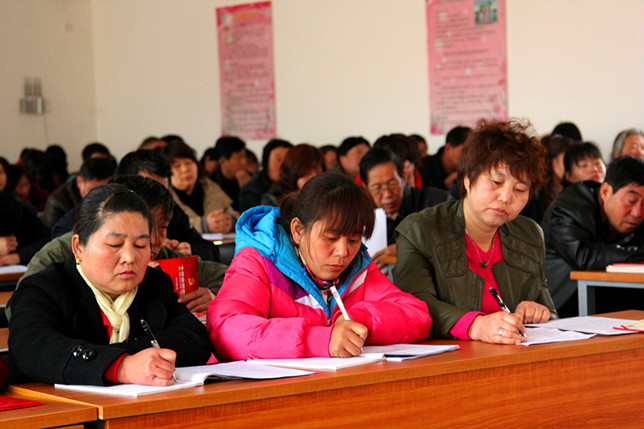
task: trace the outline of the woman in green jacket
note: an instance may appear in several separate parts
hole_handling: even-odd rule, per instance
[[[478,340],[491,343],[514,344],[526,341],[524,323],[544,323],[557,313],[548,291],[544,274],[545,249],[542,233],[538,225],[530,219],[518,216],[534,192],[546,182],[545,151],[537,139],[526,134],[527,126],[516,122],[496,122],[480,121],[475,131],[468,136],[459,167],[459,190],[463,200],[450,201],[409,216],[397,227],[397,262],[393,271],[395,284],[426,302],[433,320],[431,336],[436,337]],[[513,313],[504,312],[500,302],[505,303]]]

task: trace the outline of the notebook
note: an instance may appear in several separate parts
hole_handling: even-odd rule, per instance
[[[121,384],[110,386],[76,385],[55,384],[55,388],[94,393],[135,397],[152,394],[160,393],[203,385],[206,381],[240,379],[270,379],[301,376],[312,374],[312,372],[258,365],[251,365],[244,361],[234,361],[236,362],[222,363],[218,364],[176,368],[175,373],[177,380],[172,386],[152,386],[133,384]]]
[[[364,346],[362,355],[364,356],[381,357],[389,361],[400,361],[438,354],[450,351],[456,350],[460,347],[457,345],[433,345],[411,344],[393,344],[395,345],[375,346]]]
[[[639,263],[619,263],[611,264],[606,267],[606,272],[627,273],[644,273],[644,261]]]

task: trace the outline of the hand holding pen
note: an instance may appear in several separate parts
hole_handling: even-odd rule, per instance
[[[493,297],[502,309],[506,314],[512,314],[512,313],[509,309],[505,303],[501,298],[496,289],[495,289],[491,287],[490,286],[489,291]],[[526,334],[519,329],[519,333],[522,337],[527,338]],[[499,328],[499,336],[503,336],[503,328]],[[522,316],[519,318],[522,319]],[[522,321],[521,319],[520,322]]]
[[[333,326],[331,337],[329,344],[329,352],[331,357],[349,357],[361,354],[363,346],[368,334],[368,330],[366,326],[352,320],[339,294],[333,285],[330,289],[338,307],[342,311],[342,316],[337,319]]]

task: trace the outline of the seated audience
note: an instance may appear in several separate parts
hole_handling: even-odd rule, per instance
[[[63,185],[49,196],[44,207],[43,222],[50,228],[69,211],[76,207],[85,196],[94,188],[107,183],[111,180],[115,170],[116,164],[112,158],[102,158],[91,158],[83,163],[79,172],[76,177]]]
[[[189,217],[191,226],[201,233],[226,233],[233,230],[235,221],[239,217],[239,213],[232,208],[232,199],[224,192],[220,186],[203,175],[193,149],[182,141],[173,141],[161,149],[161,153],[171,167],[172,173],[170,190],[176,202]]]
[[[329,169],[338,162],[337,157],[337,149],[334,145],[328,144],[320,147],[320,150],[323,156],[326,170],[330,171]]]
[[[374,142],[373,147],[384,148],[396,154],[401,159],[404,164],[403,181],[413,187],[422,187],[422,182],[420,173],[417,169],[420,159],[416,142],[411,138],[403,134],[397,134],[383,135]]]
[[[290,193],[301,189],[308,180],[314,176],[323,173],[325,170],[324,160],[319,149],[309,144],[302,143],[294,146],[287,151],[279,171],[279,180],[266,193],[262,195],[261,204],[266,205],[278,206],[279,200]]]
[[[210,147],[204,151],[203,155],[199,162],[206,176],[210,176],[212,174],[216,171],[218,167],[218,163],[216,153],[214,147]]]
[[[375,147],[366,153],[360,163],[360,174],[363,182],[377,207],[385,211],[387,218],[387,241],[388,247],[372,255],[374,262],[381,268],[385,265],[380,261],[383,256],[396,257],[396,248],[395,229],[405,217],[410,214],[446,201],[449,195],[446,191],[435,188],[414,188],[402,180],[404,167],[399,156],[384,148],[379,147]]]
[[[394,281],[396,285],[426,302],[433,319],[432,337],[478,340],[490,343],[515,344],[526,341],[524,324],[545,322],[556,313],[544,277],[544,244],[540,228],[533,220],[518,216],[533,192],[541,187],[545,180],[545,150],[536,138],[527,136],[527,126],[515,121],[499,122],[481,120],[466,141],[459,166],[458,181],[462,199],[450,201],[407,216],[397,228],[397,262],[393,269]],[[495,290],[513,313],[505,314],[490,290]]]
[[[611,155],[611,161],[623,156],[629,155],[638,158],[644,159],[644,131],[632,128],[632,129],[625,130],[619,133],[614,141],[613,148]]]
[[[290,142],[279,139],[271,139],[264,147],[262,153],[262,168],[258,173],[254,174],[251,178],[240,190],[239,198],[240,202],[240,211],[244,211],[250,208],[261,204],[262,195],[268,191],[271,187],[279,181],[280,173],[280,168],[283,162],[287,152],[292,146]]]
[[[72,241],[74,256],[63,263],[52,264],[44,271],[25,278],[12,296],[9,344],[13,381],[38,381],[47,383],[90,384],[132,383],[152,385],[172,385],[175,366],[202,365],[210,356],[207,334],[202,324],[178,301],[170,277],[147,265],[150,259],[150,236],[153,220],[145,203],[132,191],[119,185],[109,184],[93,189],[81,203]],[[160,344],[160,349],[154,348],[139,323],[142,318],[148,321]]]
[[[97,157],[114,158],[107,147],[103,144],[98,142],[93,142],[86,145],[83,149],[81,154],[83,162],[84,162],[88,159],[93,157]]]
[[[139,146],[138,149],[144,149],[153,150],[162,147],[166,145],[166,142],[160,138],[155,136],[149,136],[142,141]]]
[[[434,187],[440,189],[449,190],[456,178],[457,174],[457,169],[463,148],[463,144],[471,131],[470,127],[458,126],[452,129],[447,133],[445,145],[439,149],[435,155],[429,156],[422,158],[422,165],[420,173],[422,180],[422,185],[426,187]]]
[[[67,155],[64,149],[59,144],[52,144],[47,147],[45,151],[47,162],[51,169],[53,177],[54,187],[56,189],[63,185],[67,180],[69,176],[68,169]]]
[[[150,240],[151,260],[167,259],[187,256],[172,245],[174,240],[169,240],[167,234],[173,219],[173,210],[176,206],[170,193],[163,185],[150,179],[139,176],[121,176],[116,178],[115,182],[123,185],[137,194],[147,205],[154,221],[151,230]],[[180,298],[180,302],[185,303],[192,312],[205,313],[209,303],[214,297],[222,283],[227,266],[216,262],[203,260],[198,257],[197,262],[199,289]],[[42,248],[31,260],[27,270],[20,281],[32,274],[43,270],[55,262],[65,262],[72,254],[71,240],[73,233],[70,231],[53,239]]]
[[[0,191],[0,266],[23,264],[21,265],[27,265],[35,253],[46,243],[49,238],[49,230],[36,215],[32,210],[7,193]]]
[[[10,165],[7,166],[6,172],[7,180],[5,188],[6,192],[12,195],[23,204],[35,213],[42,212],[46,203],[49,193],[38,186],[33,186],[21,165]]]
[[[250,177],[258,172],[258,161],[257,157],[254,152],[246,148],[245,153],[246,160],[245,167],[248,174],[246,183],[240,183],[240,186],[244,186],[250,178]]]
[[[167,230],[167,240],[162,244],[169,249],[190,255],[195,254],[207,261],[221,262],[218,248],[209,241],[205,240],[197,230],[190,225],[190,221],[188,217],[178,204],[174,204],[173,210]],[[115,173],[115,178],[129,175],[147,177],[160,183],[167,189],[169,188],[171,173],[170,167],[166,161],[157,151],[145,150],[139,150],[126,154],[121,160]]]
[[[382,344],[409,343],[425,339],[432,323],[425,304],[394,286],[371,261],[361,240],[363,235],[370,237],[374,223],[374,208],[367,193],[343,174],[320,174],[307,182],[299,192],[291,194],[281,201],[280,208],[258,206],[244,212],[238,223],[237,252],[217,296],[208,309],[207,328],[218,357],[224,360],[259,358],[348,357],[360,354],[363,344]],[[336,287],[351,320],[345,319],[329,289],[332,285]]]
[[[551,135],[560,135],[571,139],[576,142],[580,142],[583,140],[581,132],[575,123],[571,122],[559,122],[553,129]]]
[[[9,164],[5,158],[1,157],[0,158],[0,191],[4,191],[6,187],[7,183],[7,175],[6,171]]]
[[[577,290],[576,281],[570,279],[570,270],[602,270],[611,263],[643,261],[644,257],[644,181],[644,160],[630,157],[620,157],[609,165],[605,180],[602,184],[592,181],[578,182],[568,187],[554,200],[541,222],[546,244],[546,261],[545,270],[549,288],[560,315],[566,317],[578,315]],[[596,292],[597,312],[604,312],[643,307],[642,290],[630,293],[612,288],[603,290],[599,288]],[[630,296],[639,296],[637,300],[629,299]]]
[[[251,178],[246,169],[246,150],[244,141],[237,137],[231,136],[225,136],[220,138],[216,141],[215,148],[218,164],[218,168],[209,176],[211,180],[218,184],[223,190],[233,201],[232,206],[234,210],[239,211],[239,196],[240,188]]]
[[[369,142],[363,136],[354,136],[344,139],[337,150],[337,157],[338,163],[334,165],[330,171],[344,174],[348,176],[354,181],[359,175],[359,164],[361,159],[370,148]]]
[[[408,136],[415,141],[416,145],[417,144],[419,155],[421,159],[426,157],[429,156],[427,152],[428,148],[426,140],[424,137],[418,134],[412,134]]]
[[[603,182],[606,174],[606,168],[599,148],[594,144],[590,142],[584,142],[571,145],[564,156],[564,164],[565,172],[564,177],[567,184],[571,184],[581,181],[592,180],[599,183]]]
[[[20,164],[28,178],[31,186],[40,188],[49,194],[56,189],[56,184],[54,180],[53,171],[50,161],[44,151],[37,149],[26,149],[20,159]]]

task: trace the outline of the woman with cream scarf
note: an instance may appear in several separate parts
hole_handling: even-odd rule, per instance
[[[151,219],[147,206],[135,193],[121,185],[109,184],[97,188],[88,194],[79,206],[72,244],[75,257],[64,263],[51,265],[46,270],[24,279],[11,300],[12,317],[10,323],[9,353],[12,365],[12,382],[32,380],[51,383],[88,384],[134,383],[153,385],[173,384],[172,375],[176,366],[204,364],[211,355],[205,327],[177,300],[170,278],[158,270],[149,267]],[[141,325],[142,318],[148,322],[161,348],[153,348]]]

